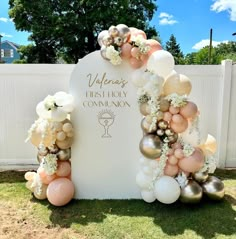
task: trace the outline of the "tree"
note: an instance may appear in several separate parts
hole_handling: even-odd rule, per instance
[[[95,50],[98,49],[97,36],[100,31],[107,29],[112,25],[116,25],[121,23],[142,29],[147,33],[148,37],[157,36],[155,28],[149,26],[148,22],[152,19],[154,13],[157,8],[155,1],[151,0],[75,0],[42,0],[38,1],[18,0],[9,0],[10,7],[9,14],[15,24],[17,30],[31,32],[30,39],[34,42],[33,47],[39,62],[51,63],[55,62],[58,55],[62,56],[67,62],[76,63],[78,59]]]
[[[173,56],[175,60],[175,64],[184,64],[184,56],[180,48],[180,46],[177,42],[175,37],[172,33],[169,40],[169,41],[166,42],[166,47],[165,45],[166,50],[170,52]]]
[[[231,41],[227,43],[222,43],[220,44],[215,48],[218,55],[221,55],[221,58],[222,60],[226,59],[230,59],[234,61],[235,63],[236,61],[236,42]]]

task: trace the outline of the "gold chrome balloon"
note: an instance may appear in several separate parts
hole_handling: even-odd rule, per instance
[[[165,130],[166,128],[167,130],[168,124],[166,121],[162,120],[158,122],[158,127]]]
[[[158,113],[157,111],[156,119],[157,117],[157,121],[158,121],[162,120],[164,116],[163,112],[159,111]]]
[[[151,113],[150,108],[150,107],[147,102],[145,103],[141,103],[139,107],[140,111],[141,114],[145,116],[149,115]]]
[[[203,194],[201,186],[196,182],[193,180],[189,180],[186,186],[183,188],[181,190],[180,198],[179,198],[181,202],[190,204],[199,203],[202,197],[202,193]]]
[[[37,155],[37,159],[39,163],[41,163],[43,158],[47,155],[43,156],[38,153]]]
[[[215,200],[220,200],[224,197],[225,191],[223,182],[221,180],[214,176],[209,176],[206,182],[203,183],[202,186],[204,194],[206,194],[210,199]]]
[[[165,133],[167,136],[171,136],[175,134],[171,129],[167,129],[166,128]]]
[[[59,151],[59,149],[57,145],[55,144],[48,147],[50,153],[55,154]]]
[[[141,122],[141,127],[142,129],[145,134],[154,133],[157,129],[156,124],[155,126],[151,128],[151,124],[146,121],[146,118],[143,118]]]
[[[39,145],[38,150],[38,154],[41,156],[46,156],[47,155],[49,151],[48,150],[45,146]]]
[[[201,183],[205,182],[208,178],[208,171],[204,171],[206,172],[196,172],[192,174],[192,176],[197,182]]]
[[[69,160],[71,157],[71,149],[69,148],[70,149],[59,150],[59,152],[57,154],[58,159],[61,160]]]
[[[169,143],[173,144],[174,143],[178,140],[178,134],[174,133],[173,135],[168,136],[168,139]]]
[[[139,147],[142,154],[146,157],[151,159],[155,159],[161,156],[161,153],[162,143],[159,137],[156,135],[148,134],[150,135],[145,135],[140,142]]]
[[[163,112],[165,112],[169,110],[169,108],[170,104],[168,100],[164,99],[160,100],[160,110]]]

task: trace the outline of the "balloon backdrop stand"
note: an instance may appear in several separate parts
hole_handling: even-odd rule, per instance
[[[90,54],[81,60],[76,66],[71,78],[71,95],[61,92],[45,98],[36,108],[39,118],[33,125],[29,131],[29,138],[34,145],[38,147],[38,158],[40,166],[36,173],[30,172],[26,173],[25,177],[28,181],[26,185],[38,199],[48,199],[53,205],[62,206],[69,202],[73,197],[78,198],[139,198],[139,194],[148,204],[157,200],[168,205],[178,200],[184,203],[199,203],[204,195],[214,200],[221,200],[224,196],[224,185],[220,180],[212,175],[216,168],[216,140],[212,135],[206,134],[201,130],[203,124],[200,120],[200,111],[195,103],[191,101],[189,97],[192,87],[190,79],[186,76],[178,73],[174,69],[175,63],[172,55],[161,47],[160,43],[152,39],[148,39],[143,31],[123,24],[119,24],[101,32],[98,36],[98,40],[101,50]],[[72,116],[73,127],[68,115],[76,108]],[[75,139],[72,147],[73,132],[75,132]]]

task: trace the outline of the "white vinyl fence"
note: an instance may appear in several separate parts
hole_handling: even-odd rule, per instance
[[[36,153],[35,147],[29,143],[24,142],[27,136],[27,131],[31,125],[37,118],[35,108],[38,102],[42,100],[49,94],[53,94],[58,91],[64,91],[68,92],[69,88],[70,75],[75,65],[51,65],[45,64],[39,65],[32,65],[2,64],[0,67],[0,168],[7,168],[11,169],[22,166],[27,167],[37,164]],[[197,104],[201,112],[200,120],[204,123],[204,128],[217,139],[218,147],[217,155],[219,160],[218,166],[222,168],[227,167],[236,167],[236,109],[235,105],[236,101],[236,65],[232,65],[232,61],[225,61],[220,65],[200,66],[196,65],[186,66],[176,66],[176,72],[187,75],[192,81],[192,91],[190,95],[190,99]]]

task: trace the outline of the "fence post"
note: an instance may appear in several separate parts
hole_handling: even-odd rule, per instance
[[[231,91],[232,69],[232,60],[225,60],[221,62],[222,68],[222,79],[220,83],[220,90],[219,94],[220,100],[218,116],[219,120],[218,129],[218,153],[219,159],[218,166],[221,168],[225,168],[226,164],[227,152],[228,135],[229,117],[230,111],[229,113],[230,105]]]

